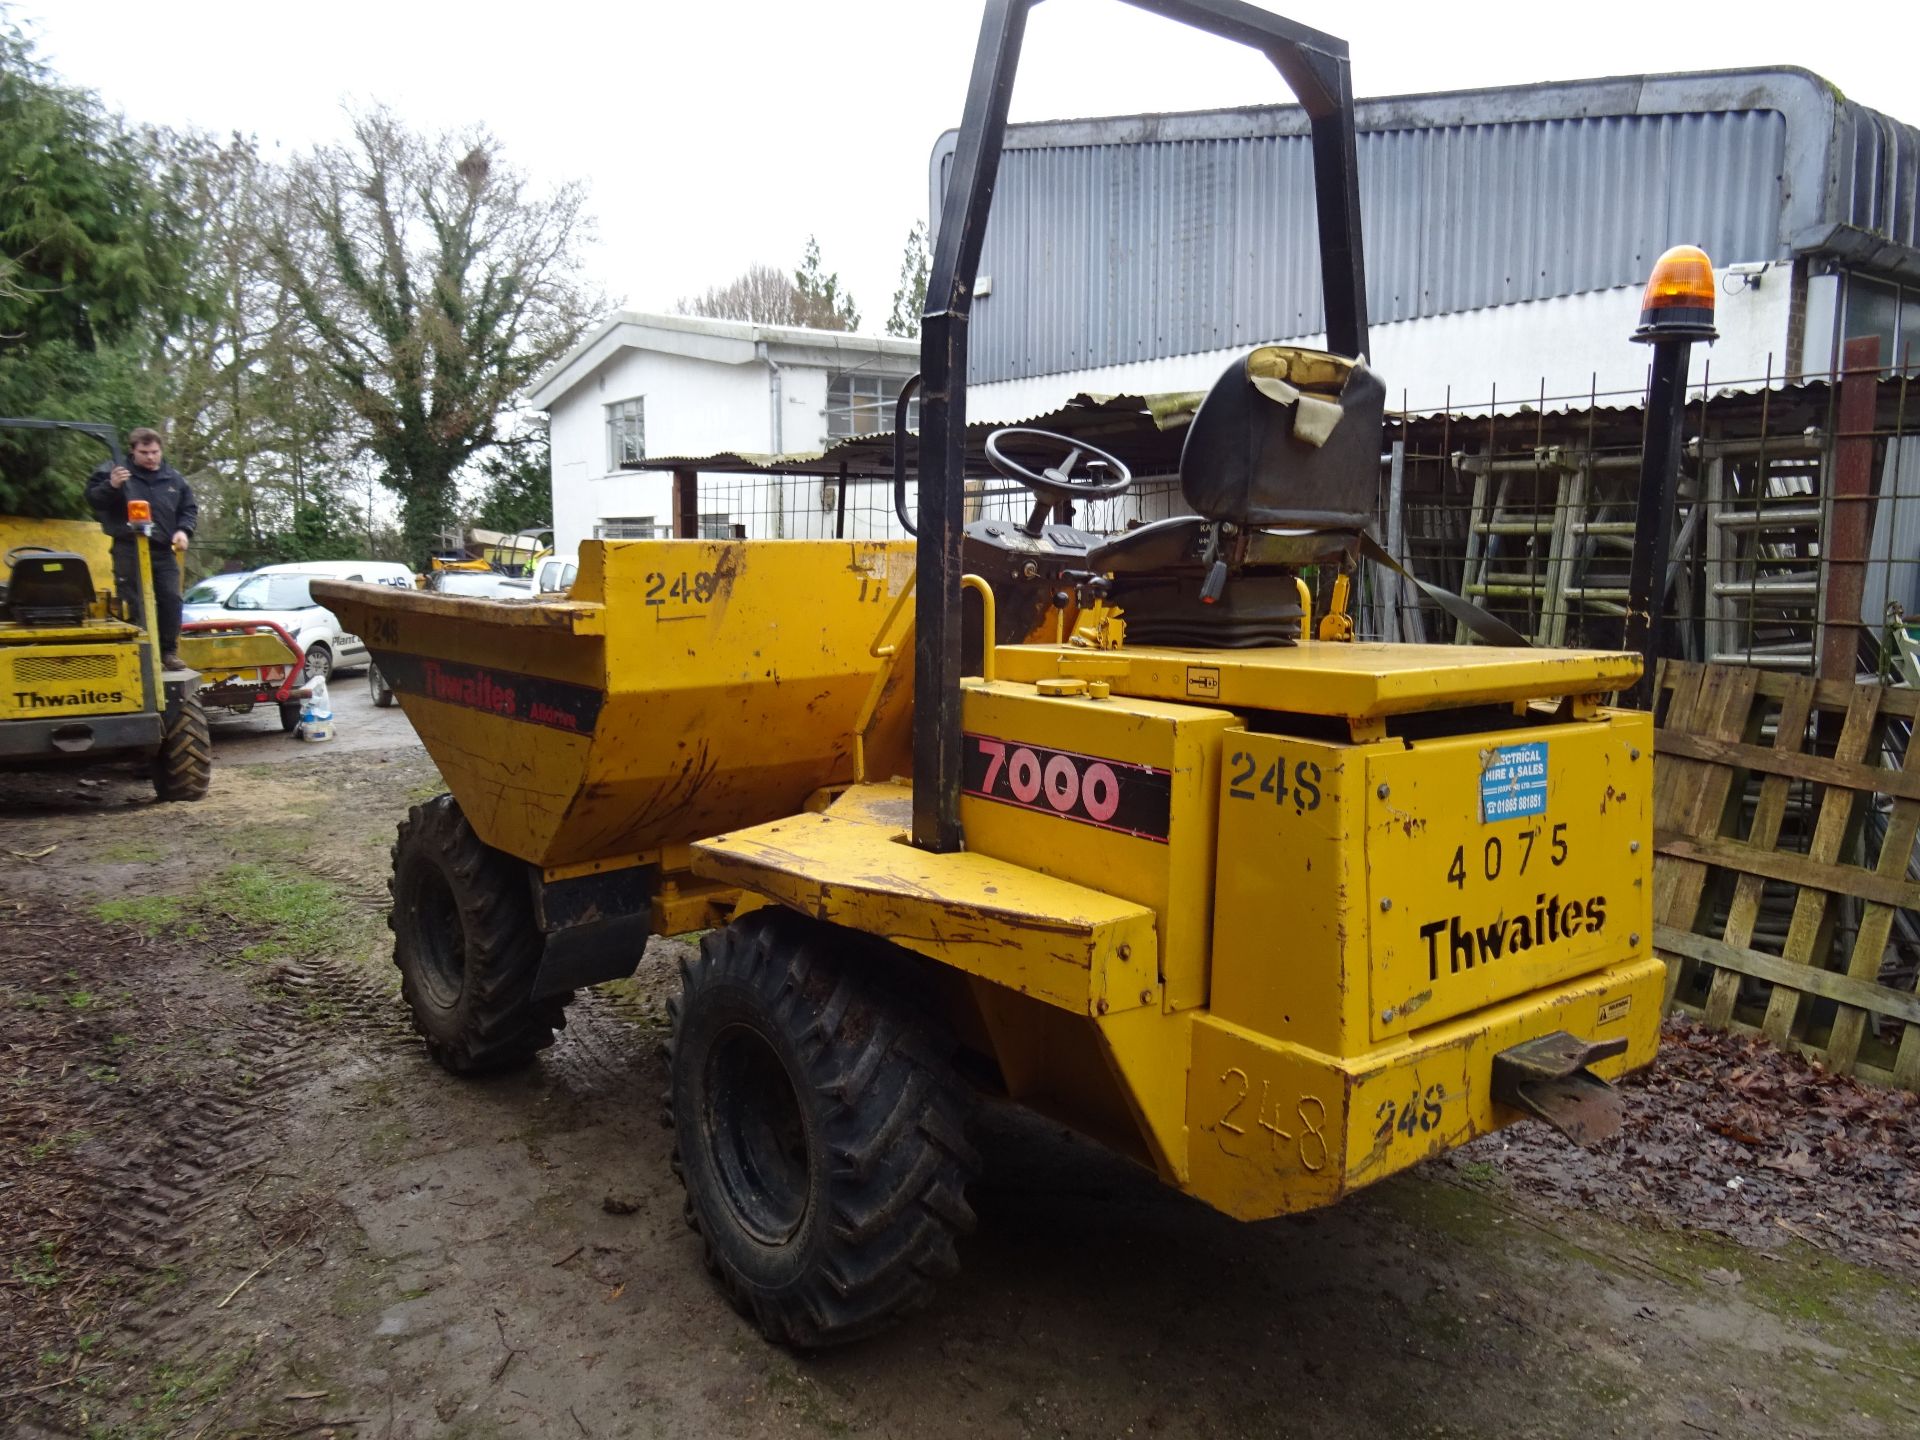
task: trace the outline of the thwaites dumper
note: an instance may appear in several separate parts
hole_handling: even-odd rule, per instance
[[[392,922],[406,999],[433,1055],[463,1073],[523,1061],[552,1039],[575,987],[632,970],[644,935],[708,929],[672,1012],[670,1113],[689,1212],[722,1288],[771,1338],[807,1347],[860,1336],[926,1299],[969,1226],[967,1106],[981,1089],[1062,1119],[1234,1217],[1305,1211],[1531,1113],[1582,1139],[1618,1120],[1607,1077],[1649,1062],[1656,1045],[1662,967],[1650,952],[1651,724],[1601,702],[1637,676],[1635,658],[1608,653],[1354,643],[1339,603],[1310,638],[1299,571],[1358,567],[1381,450],[1383,385],[1367,368],[1350,88],[1344,44],[1231,0],[1152,0],[1146,7],[1259,47],[1274,59],[1311,116],[1330,350],[1265,348],[1228,368],[1189,424],[1179,474],[1191,513],[1103,539],[1070,523],[1076,500],[1125,489],[1122,461],[1063,438],[998,431],[987,453],[1037,497],[1025,524],[964,520],[965,322],[1027,0],[991,0],[944,213],[924,328],[917,543],[651,541],[586,545],[569,598],[509,604],[324,583],[313,588],[369,645],[452,789],[410,815],[394,849]],[[1497,639],[1499,624],[1448,596],[1444,603]]]
[[[199,800],[211,781],[211,745],[206,715],[197,698],[195,672],[162,670],[147,548],[138,544],[143,608],[133,617],[116,597],[108,537],[94,522],[0,516],[0,768],[23,769],[132,760],[148,762],[155,790],[161,800]],[[0,427],[75,432],[103,442],[116,464],[122,462],[116,432],[109,426],[45,420],[2,419]]]

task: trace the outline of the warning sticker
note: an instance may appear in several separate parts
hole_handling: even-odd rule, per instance
[[[1547,746],[1544,742],[1500,748],[1484,758],[1481,776],[1481,806],[1483,824],[1543,814],[1547,806]]]

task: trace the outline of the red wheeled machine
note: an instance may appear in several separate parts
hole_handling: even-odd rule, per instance
[[[220,619],[186,622],[182,627],[179,649],[183,660],[203,678],[197,695],[204,708],[223,708],[238,714],[250,713],[256,705],[278,705],[282,730],[291,732],[300,721],[303,701],[308,697],[304,655],[294,637],[279,623],[263,619],[241,620]]]

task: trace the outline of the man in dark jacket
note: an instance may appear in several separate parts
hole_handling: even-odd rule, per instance
[[[162,437],[154,430],[140,427],[129,434],[130,467],[106,463],[95,470],[86,487],[86,498],[103,528],[111,537],[116,590],[131,614],[142,621],[137,543],[141,538],[127,521],[127,500],[145,499],[151,507],[152,532],[148,539],[163,669],[186,669],[177,652],[182,616],[181,576],[175,553],[187,551],[197,522],[197,504],[190,484],[162,459]]]

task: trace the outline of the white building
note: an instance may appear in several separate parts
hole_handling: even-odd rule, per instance
[[[592,538],[648,538],[673,535],[674,475],[666,472],[627,468],[650,457],[733,454],[758,456],[814,453],[848,435],[892,429],[892,405],[904,380],[918,368],[918,341],[700,318],[617,311],[536,383],[529,404],[550,414],[556,547],[565,552]],[[725,537],[740,527],[756,539],[822,534],[820,513],[834,501],[833,486],[797,481],[787,487],[739,486],[736,477],[713,475],[700,479],[699,533]]]

